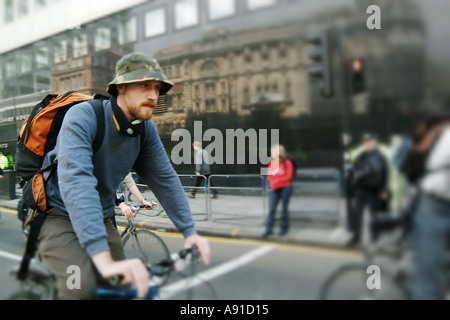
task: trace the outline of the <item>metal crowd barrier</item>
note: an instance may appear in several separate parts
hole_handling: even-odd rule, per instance
[[[179,177],[187,196],[192,190],[196,190],[196,200],[189,201],[192,213],[196,220],[243,225],[259,226],[265,223],[268,212],[270,187],[266,177],[258,174],[241,174],[225,175],[218,174],[207,176],[199,176],[192,174],[181,174]],[[333,168],[324,168],[312,169],[306,168],[297,170],[297,176],[293,182],[293,193],[290,203],[289,211],[292,222],[303,223],[307,221],[314,221],[314,223],[335,223],[342,220],[342,199],[339,180],[339,172]],[[157,200],[152,191],[145,185],[135,179],[140,190],[148,200]],[[196,177],[203,178],[201,186],[194,187]],[[218,192],[218,199],[211,199],[213,188]],[[159,217],[168,217],[163,212]],[[124,190],[126,198],[129,190]]]
[[[211,221],[237,224],[242,225],[255,225],[255,218],[258,225],[264,224],[267,214],[267,208],[268,198],[266,177],[254,174],[237,174],[233,175],[209,175],[208,182],[207,211]],[[212,188],[218,192],[220,200],[211,200]],[[240,180],[240,183],[230,184],[231,180]],[[254,180],[255,182],[249,186],[249,180]],[[242,206],[244,197],[247,205]],[[219,211],[218,208],[225,208],[224,211]],[[247,222],[242,220],[248,220]]]
[[[181,174],[179,177],[187,196],[192,190],[196,190],[196,196],[198,201],[190,201],[191,209],[193,216],[201,216],[201,218],[195,220],[206,220],[216,222],[232,223],[243,225],[255,225],[255,218],[257,225],[264,223],[266,218],[268,205],[268,193],[267,180],[265,176],[248,174],[222,175],[210,175],[210,177],[193,175]],[[138,188],[147,200],[157,200],[156,197],[146,184],[140,183],[139,177],[132,173]],[[130,193],[122,184],[117,192],[124,195],[127,202]],[[218,190],[219,195],[219,200],[211,200],[212,189]],[[202,178],[204,182],[198,187],[194,187],[195,181],[198,177]],[[159,217],[169,217],[164,212]],[[246,202],[246,206],[242,206],[244,197]],[[226,209],[221,211],[221,207]],[[242,221],[247,219],[251,221]]]
[[[187,193],[191,193],[192,190],[196,190],[197,194],[204,195],[205,199],[204,205],[191,205],[192,216],[202,216],[197,220],[201,221],[204,220],[208,220],[209,217],[207,209],[208,207],[208,202],[207,180],[206,176],[188,175],[178,175],[182,182],[183,188]],[[158,201],[158,205],[161,205],[156,197],[152,191],[146,184],[140,183],[139,178],[134,172],[132,177],[135,179],[136,185],[140,191],[147,200],[154,200]],[[123,193],[126,201],[128,201],[128,197],[131,193],[122,185],[120,186],[124,188],[122,190],[118,190],[118,193]],[[205,182],[198,187],[194,187],[194,182],[197,177],[203,178]],[[168,218],[167,214],[164,212],[159,216]],[[184,184],[185,180],[189,180],[190,183]]]
[[[208,211],[208,180],[206,176],[202,175],[195,175],[179,174],[178,176],[186,193],[189,194],[194,190],[196,191],[196,198],[200,194],[204,195],[205,199],[205,205],[204,207],[197,203],[191,203],[191,207],[192,215],[203,215],[205,220],[210,220],[210,215]],[[203,178],[203,184],[198,187],[194,186],[196,178]],[[190,183],[185,184],[187,179]],[[204,208],[204,210],[202,210],[202,206]]]

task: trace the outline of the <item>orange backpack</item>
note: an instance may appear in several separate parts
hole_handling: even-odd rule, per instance
[[[55,170],[58,163],[54,162],[45,168],[41,167],[47,153],[55,147],[60,129],[66,112],[76,104],[87,101],[91,104],[95,112],[97,120],[97,133],[93,143],[94,153],[99,149],[103,141],[105,124],[103,104],[102,100],[109,98],[99,95],[92,96],[72,91],[58,95],[50,94],[35,106],[31,114],[24,122],[21,128],[16,149],[15,166],[17,173],[25,182],[22,192],[24,205],[29,208],[28,215],[25,219],[23,226],[28,236],[26,247],[17,277],[20,280],[25,280],[27,276],[31,259],[33,258],[37,249],[38,235],[43,224],[47,207],[45,189],[45,184]],[[51,170],[48,177],[44,180],[44,172]]]
[[[54,168],[57,163],[52,163],[48,168],[41,168],[45,155],[55,147],[59,131],[66,113],[70,108],[79,103],[89,101],[95,110],[99,129],[93,145],[94,151],[100,147],[103,139],[104,129],[104,121],[103,104],[101,100],[107,98],[100,95],[92,96],[73,91],[70,91],[59,95],[51,94],[47,96],[38,104],[34,108],[30,115],[24,122],[21,128],[16,148],[15,161],[15,168],[18,175],[24,180],[23,195],[25,203],[32,210],[38,209],[41,213],[46,210],[45,184],[43,173]]]

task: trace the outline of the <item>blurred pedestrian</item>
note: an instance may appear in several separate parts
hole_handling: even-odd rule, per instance
[[[144,205],[149,208],[153,208],[153,204],[151,202],[147,201],[138,188],[135,181],[132,176],[132,175],[131,171],[125,178],[122,182],[132,195],[134,195],[136,199],[140,202],[141,205]],[[119,201],[119,197],[117,201],[116,200],[116,205],[120,208],[123,215],[130,219],[133,217],[133,212],[131,207],[127,205],[124,201]],[[130,197],[127,198],[130,199]]]
[[[13,170],[15,169],[14,162],[14,158],[11,154],[7,154],[9,155],[6,155],[7,160],[7,164],[5,168],[7,170]]]
[[[412,296],[413,300],[440,300],[445,299],[445,294],[448,287],[448,243],[450,232],[450,195],[449,191],[450,181],[450,115],[428,118],[420,127],[425,133],[416,138],[415,150],[424,156],[417,157],[419,163],[422,159],[426,159],[423,166],[424,170],[417,183],[417,205],[412,218],[412,233],[415,268],[415,273]],[[430,152],[426,152],[429,147]]]
[[[362,151],[356,158],[353,164],[351,176],[352,188],[352,205],[348,214],[349,222],[349,227],[352,237],[349,242],[349,245],[353,245],[359,242],[361,233],[362,221],[364,210],[368,206],[372,220],[378,212],[386,210],[386,204],[389,200],[388,185],[387,186],[388,176],[388,164],[385,157],[378,148],[378,138],[372,133],[365,133],[363,136],[362,147]],[[377,236],[372,228],[371,233],[371,241],[376,240]]]
[[[188,197],[194,199],[196,198],[197,188],[208,179],[211,174],[210,158],[209,154],[206,150],[202,148],[202,145],[198,140],[193,143],[194,152],[195,150],[194,158],[196,178],[195,182],[194,187]],[[209,186],[212,193],[212,199],[218,199],[218,191],[212,188],[213,184]]]
[[[272,159],[268,167],[268,180],[271,188],[269,206],[269,211],[266,223],[266,228],[262,238],[267,238],[268,236],[273,234],[273,229],[275,222],[275,215],[278,204],[281,200],[282,204],[281,213],[280,235],[285,235],[289,229],[289,217],[288,208],[289,202],[292,192],[292,181],[294,174],[294,167],[292,161],[288,159],[286,150],[283,145],[274,145],[271,149],[271,155]]]
[[[2,151],[0,151],[0,169],[5,170],[7,168],[8,164],[8,160],[6,156],[4,155]]]

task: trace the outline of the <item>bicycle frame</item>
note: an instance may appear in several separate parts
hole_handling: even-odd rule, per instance
[[[172,272],[182,272],[193,263],[196,262],[199,256],[195,247],[190,247],[190,248],[182,250],[177,254],[172,254],[170,259],[167,259],[160,262],[153,266],[146,266],[152,275],[152,279],[149,285],[149,291],[143,300],[159,300],[159,287],[163,281],[163,276]],[[121,299],[130,300],[137,299],[137,290],[128,288],[118,288],[116,285],[111,288],[97,288],[97,294],[99,299]],[[111,280],[117,284],[118,278]]]
[[[28,278],[21,283],[21,290],[17,293],[12,295],[10,299],[22,299],[53,300],[57,300],[57,285],[56,278],[46,266],[39,262],[35,262],[29,273]],[[163,281],[164,276],[173,272],[181,272],[197,261],[199,256],[195,246],[187,249],[182,250],[178,253],[173,253],[169,259],[165,259],[152,266],[147,265],[146,267],[152,275],[152,279],[149,285],[149,291],[144,299],[149,300],[157,300],[159,297],[159,287]],[[121,288],[116,286],[120,277],[115,277],[110,280],[112,286],[107,288],[97,287],[97,298],[101,300],[112,299],[123,299],[130,300],[137,299],[137,290],[130,288]],[[33,287],[43,287],[43,292],[39,294],[32,291]],[[18,266],[10,272],[14,278],[18,270]]]
[[[128,232],[133,233],[136,229],[137,228],[133,224],[137,216],[141,209],[146,208],[148,207],[144,205],[140,205],[138,206],[132,205],[134,206],[131,206],[133,213],[133,214],[132,218],[127,218],[128,222],[128,224],[124,231],[122,232],[121,237],[122,237]]]

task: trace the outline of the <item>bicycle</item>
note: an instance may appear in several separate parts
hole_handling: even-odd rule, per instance
[[[151,217],[154,217],[162,215],[167,218],[167,216],[164,209],[157,198],[156,197],[146,184],[143,184],[141,179],[134,173],[133,172],[133,177],[136,183],[136,186],[143,195],[144,195],[146,192],[148,197],[149,196],[153,198],[150,202],[152,203],[153,207],[147,211],[144,215]],[[122,200],[124,203],[126,198],[130,203],[132,194],[129,190],[125,188],[123,192]],[[151,194],[150,196],[147,192],[147,191]]]
[[[154,264],[148,263],[144,263],[151,275],[151,280],[149,284],[149,290],[144,300],[159,300],[159,289],[173,272],[180,273],[190,267],[192,272],[195,273],[195,263],[198,262],[199,255],[195,246],[182,250],[177,253],[173,253],[169,257]],[[27,278],[21,283],[21,287],[19,291],[10,296],[9,300],[56,300],[58,297],[56,278],[46,266],[40,262],[32,261]],[[97,289],[97,300],[131,300],[138,299],[137,290],[129,286],[121,287],[117,284],[121,281],[121,277],[114,277],[109,280],[110,286],[106,287],[100,286]],[[19,267],[18,266],[9,272],[11,276],[16,277]]]
[[[404,213],[397,217],[387,214],[379,214],[372,221],[374,231],[379,235],[378,240],[364,249],[364,261],[344,264],[331,273],[321,286],[319,296],[319,300],[410,300],[412,295],[412,286],[414,275],[414,254],[411,244],[411,231],[412,207],[408,207]],[[450,255],[446,255],[447,284],[447,293],[446,298],[450,299]]]
[[[140,213],[143,215],[151,217],[155,217],[159,216],[165,212],[164,208],[161,205],[158,199],[153,199],[149,202],[153,205],[150,207],[146,207],[146,213]],[[125,200],[125,195],[123,195],[119,198],[121,201],[126,203]]]
[[[164,241],[155,233],[147,229],[139,229],[134,226],[134,222],[140,210],[148,207],[144,205],[140,205],[138,206],[131,206],[133,213],[133,218],[127,218],[128,223],[121,235],[124,250],[125,254],[128,259],[139,258],[145,263],[152,263],[170,258],[170,253],[168,248]]]
[[[404,216],[396,217],[381,214],[372,220],[373,228],[378,234],[378,239],[366,248],[364,248],[364,260],[361,262],[353,262],[342,265],[332,272],[326,279],[320,289],[319,296],[319,300],[401,300],[409,298],[410,286],[410,281],[412,277],[412,272],[413,258],[409,240],[409,222]],[[376,273],[380,275],[381,284],[376,284],[371,281],[377,280],[376,276],[370,277]]]

